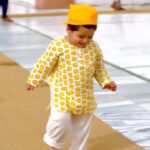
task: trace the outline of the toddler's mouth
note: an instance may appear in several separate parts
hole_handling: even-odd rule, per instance
[[[79,43],[79,47],[83,48],[86,47],[87,44],[85,44]]]

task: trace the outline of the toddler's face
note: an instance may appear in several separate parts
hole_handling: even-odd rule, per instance
[[[95,30],[96,29],[89,29],[82,26],[81,25],[77,31],[67,30],[68,34],[68,40],[70,43],[71,44],[79,48],[85,48],[91,41],[93,37]]]

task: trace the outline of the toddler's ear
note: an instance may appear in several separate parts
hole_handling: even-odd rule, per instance
[[[72,33],[72,29],[71,31],[70,27],[67,26],[66,29],[68,35],[70,35]]]
[[[67,31],[71,31],[70,27],[67,26],[66,29]]]
[[[66,30],[70,30],[70,29],[67,25]]]

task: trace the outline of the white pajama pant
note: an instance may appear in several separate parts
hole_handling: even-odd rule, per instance
[[[70,148],[70,150],[86,150],[86,145],[89,134],[90,126],[92,118],[92,114],[90,115],[75,115],[65,112],[61,112],[57,110],[53,105],[51,109],[51,114],[48,121],[46,128],[46,132],[44,136],[44,140],[49,146],[54,147],[58,149],[61,149],[64,143],[64,140],[67,132],[70,131],[72,136],[72,144]]]

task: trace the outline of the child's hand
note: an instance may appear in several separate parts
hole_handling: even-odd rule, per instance
[[[35,89],[36,88],[32,85],[28,84],[26,84],[26,90],[31,91]]]
[[[117,86],[115,82],[113,81],[111,81],[111,82],[107,84],[104,88],[105,89],[110,89],[108,90],[116,91]]]

